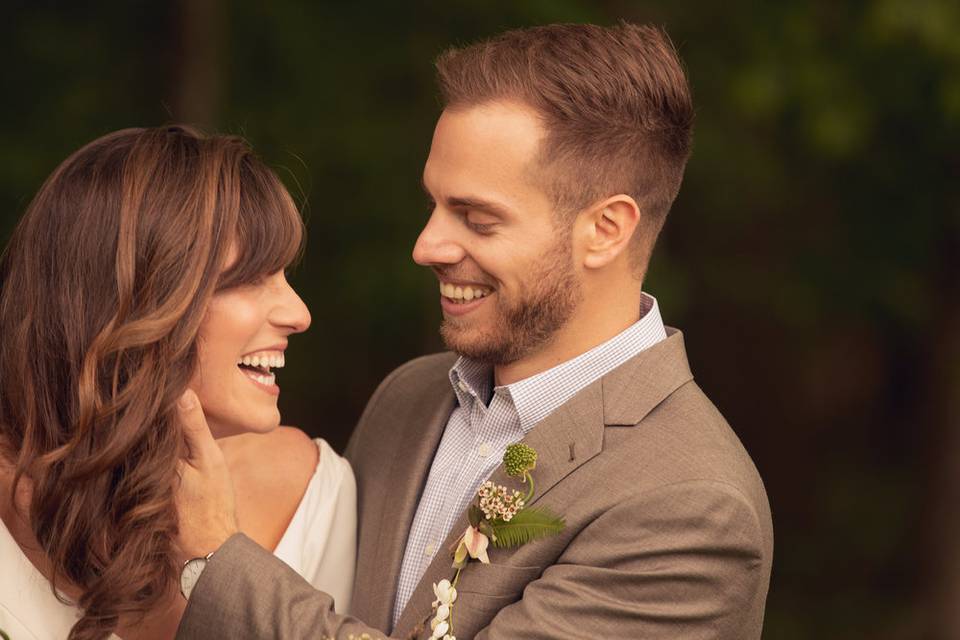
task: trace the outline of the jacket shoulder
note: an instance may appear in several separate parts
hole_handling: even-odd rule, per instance
[[[418,357],[401,365],[388,374],[375,390],[367,404],[347,447],[345,456],[353,462],[357,449],[362,447],[362,441],[370,430],[377,431],[372,426],[385,411],[395,413],[399,407],[415,408],[419,401],[437,397],[438,392],[449,391],[452,396],[448,373],[458,356],[451,352],[442,352]]]
[[[458,356],[452,352],[440,352],[421,356],[404,363],[392,371],[384,380],[378,389],[385,389],[394,384],[421,384],[437,381],[435,379],[448,380],[448,372],[456,361]]]
[[[626,447],[634,462],[642,458],[642,464],[628,467],[631,471],[624,474],[629,477],[633,476],[648,488],[673,484],[702,483],[724,486],[740,495],[755,512],[762,528],[770,534],[771,522],[768,498],[760,475],[751,457],[736,433],[718,409],[695,382],[690,381],[679,388],[651,412],[632,434],[622,433],[623,440],[630,440],[631,444]]]

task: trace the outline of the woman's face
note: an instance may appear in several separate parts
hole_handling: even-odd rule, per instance
[[[213,297],[199,331],[199,368],[190,386],[197,393],[214,437],[223,437],[246,432],[267,432],[279,426],[280,416],[277,403],[280,391],[275,378],[275,371],[283,367],[289,335],[305,331],[312,320],[307,307],[287,282],[281,270],[256,282],[220,292]]]

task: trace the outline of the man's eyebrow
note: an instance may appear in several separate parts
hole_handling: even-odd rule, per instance
[[[511,212],[510,208],[502,204],[496,202],[473,197],[450,197],[446,200],[446,204],[451,208],[475,209],[487,212],[502,217],[510,216]]]
[[[482,210],[503,217],[511,215],[511,209],[507,206],[497,202],[469,196],[462,196],[460,197],[449,197],[445,200],[444,204],[450,208],[471,209]],[[435,199],[427,186],[425,181],[421,176],[420,183],[421,187],[424,193],[432,203]]]

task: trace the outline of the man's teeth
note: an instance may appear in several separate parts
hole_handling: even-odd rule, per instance
[[[283,368],[285,365],[285,356],[282,354],[262,354],[258,355],[246,355],[236,361],[238,365],[242,364],[247,366],[268,368]]]
[[[479,287],[463,286],[463,287],[441,282],[439,285],[441,295],[448,298],[459,301],[464,301],[468,302],[488,295],[492,292],[490,289]]]

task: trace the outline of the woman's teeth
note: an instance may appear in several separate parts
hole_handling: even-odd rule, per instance
[[[275,384],[276,376],[272,373],[264,375],[262,374],[258,374],[254,371],[250,370],[243,370],[243,373],[255,381],[267,386]]]
[[[236,361],[238,365],[242,364],[248,366],[270,368],[283,368],[285,365],[285,356],[282,354],[261,354],[257,355],[246,355]]]
[[[488,288],[473,286],[458,286],[448,283],[441,283],[439,285],[441,295],[454,301],[459,303],[463,303],[484,297],[493,292]]]
[[[285,356],[281,353],[261,353],[259,354],[252,354],[244,356],[237,360],[237,365],[245,375],[257,382],[267,386],[275,384],[276,377],[270,368],[283,368],[285,365]]]

